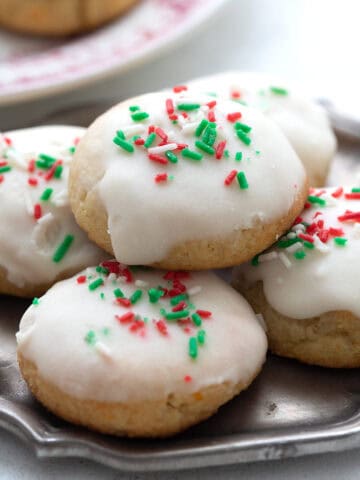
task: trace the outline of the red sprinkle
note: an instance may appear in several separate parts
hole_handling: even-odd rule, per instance
[[[303,222],[303,218],[301,217],[297,217],[294,222],[293,225],[295,225]]]
[[[196,312],[200,317],[205,318],[209,318],[212,314],[212,312],[211,311],[201,310],[196,310]]]
[[[178,311],[184,310],[187,305],[185,301],[182,301],[174,307],[172,309],[173,312],[177,312]]]
[[[210,109],[215,107],[217,103],[217,101],[215,100],[213,100],[211,101],[206,104]]]
[[[240,91],[234,90],[233,92],[232,90],[231,97],[234,98],[240,98],[241,96],[241,95]]]
[[[145,323],[141,320],[136,320],[129,328],[130,331],[132,332],[136,332],[141,329],[145,326]]]
[[[211,122],[216,122],[215,112],[214,114],[213,110],[210,110],[208,113],[208,120]]]
[[[241,118],[242,116],[241,112],[233,112],[235,113],[230,113],[227,115],[227,119],[228,121],[233,123]]]
[[[338,236],[340,237],[344,235],[344,231],[342,229],[330,227],[329,230],[329,234],[332,236]]]
[[[121,298],[116,298],[117,303],[125,307],[130,307],[131,305],[131,303],[129,299],[123,298],[119,297]]]
[[[28,184],[31,186],[36,186],[38,185],[38,181],[37,179],[33,177],[29,177],[28,180]]]
[[[157,154],[149,154],[148,157],[151,161],[159,163],[164,165],[168,164],[168,160],[164,157],[161,156]]]
[[[173,115],[175,111],[174,104],[172,99],[167,99],[166,102],[166,108],[168,115]]]
[[[171,115],[169,117],[170,120],[174,121],[178,120],[178,116],[175,114]]]
[[[33,215],[35,220],[36,220],[40,219],[42,215],[42,211],[41,206],[40,204],[35,204],[34,207],[34,211]]]
[[[343,189],[344,188],[340,187],[334,191],[331,195],[335,198],[339,198],[343,193]]]
[[[298,238],[303,239],[301,240],[307,241],[311,243],[315,242],[314,241],[313,237],[312,236],[307,234],[299,233],[298,236]]]
[[[156,183],[160,183],[166,181],[167,181],[168,177],[168,174],[166,173],[159,173],[161,174],[157,174],[154,178],[154,179]]]
[[[187,86],[183,85],[177,85],[179,86],[174,86],[173,89],[174,93],[179,93],[183,91],[185,91],[189,88]]]
[[[188,145],[186,144],[178,143],[177,146],[177,150],[183,150],[183,149],[188,147]]]
[[[352,220],[360,222],[360,212],[347,212],[341,216],[338,217],[338,220],[341,221],[345,221]]]
[[[148,128],[148,134],[150,134],[154,132],[155,132],[155,127],[154,125],[150,125]]]
[[[8,137],[3,137],[4,140],[7,145],[10,146],[12,145],[12,140]]]
[[[117,315],[115,315],[115,318],[122,324],[127,324],[132,322],[135,315],[133,312],[127,312],[121,316]]]
[[[168,137],[164,131],[159,127],[157,127],[155,128],[155,132],[163,141],[167,142]]]
[[[219,142],[215,149],[215,156],[218,160],[222,158],[226,145],[226,140]]]
[[[7,166],[8,164],[9,163],[5,160],[1,161],[0,162],[0,167]]]
[[[238,172],[236,171],[238,170],[232,170],[225,179],[224,182],[225,185],[228,186],[232,183],[236,176]]]
[[[169,335],[168,334],[167,326],[163,320],[157,320],[159,321],[155,321],[155,323],[156,327],[161,334],[165,336]]]
[[[143,138],[137,138],[134,143],[138,146],[140,146],[144,145],[145,141]]]
[[[326,243],[328,241],[329,237],[329,230],[323,229],[318,234],[319,239],[324,243]]]
[[[86,282],[86,275],[82,275],[78,277],[77,278],[77,282],[78,284],[82,284]]]
[[[35,171],[35,159],[31,159],[29,162],[28,166],[28,170],[31,174],[32,173]]]
[[[4,175],[0,175],[0,182],[1,184],[4,180]]]
[[[357,193],[345,193],[345,198],[350,200],[352,199],[356,199],[356,200],[360,199],[360,192],[355,192]]]
[[[47,172],[44,177],[46,181],[48,181],[52,178],[57,167],[57,166],[62,164],[62,162],[61,160],[57,160]]]
[[[191,382],[192,381],[192,377],[189,375],[185,375],[184,377],[184,381],[187,383]]]
[[[75,139],[74,137],[73,143],[76,147],[80,141],[81,138],[80,137],[76,137]]]

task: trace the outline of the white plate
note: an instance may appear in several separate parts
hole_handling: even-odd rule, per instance
[[[66,40],[55,40],[27,37],[3,31],[0,32],[0,105],[18,102],[65,91],[124,70],[141,62],[149,61],[154,55],[173,45],[213,14],[224,4],[226,0],[143,0],[127,14],[109,25],[89,34]]]

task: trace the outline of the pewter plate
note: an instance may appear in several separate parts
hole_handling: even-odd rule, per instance
[[[62,421],[46,411],[31,395],[20,376],[16,361],[14,336],[22,314],[28,305],[27,301],[6,297],[0,297],[0,426],[13,432],[28,443],[39,457],[79,457],[91,459],[127,471],[174,470],[226,464],[284,458],[360,447],[360,379],[359,370],[334,370],[312,367],[270,355],[264,369],[249,389],[220,409],[215,416],[182,434],[168,440],[154,441],[142,441],[117,438],[94,433]],[[360,127],[354,120],[344,119],[333,110],[331,116],[339,138],[339,151],[329,178],[329,184],[355,184],[355,173],[360,171]],[[98,106],[50,116],[47,123],[62,123],[87,124],[100,111]]]

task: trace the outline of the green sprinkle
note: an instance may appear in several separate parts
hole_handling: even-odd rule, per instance
[[[195,337],[191,337],[189,340],[189,347],[188,352],[190,357],[194,359],[196,359],[198,355],[198,351],[197,340]]]
[[[216,140],[217,135],[216,130],[216,124],[210,122],[207,127],[202,138],[203,142],[212,147],[214,144]]]
[[[61,261],[69,249],[74,240],[74,235],[69,234],[65,236],[63,241],[62,242],[58,247],[55,252],[52,258],[53,262],[57,263]]]
[[[120,288],[116,288],[113,292],[115,297],[118,298],[124,298],[125,295],[124,294]]]
[[[197,335],[197,340],[200,345],[203,345],[205,342],[206,332],[204,330],[200,330]]]
[[[339,246],[345,246],[347,242],[347,239],[345,238],[339,237],[335,237],[334,240],[335,244]]]
[[[165,155],[170,162],[172,163],[176,163],[178,162],[178,158],[175,154],[170,151],[166,151],[165,154]]]
[[[188,317],[189,315],[189,311],[187,310],[180,310],[182,311],[172,312],[166,312],[166,311],[163,313],[164,317],[168,320],[175,320]]]
[[[251,264],[254,266],[258,266],[259,264],[259,256],[261,255],[257,254],[259,255],[254,256],[251,261]]]
[[[124,132],[121,130],[117,130],[116,132],[116,136],[123,140],[127,139],[126,138]]]
[[[130,299],[131,304],[134,304],[138,302],[138,301],[142,296],[142,290],[138,289],[131,295],[129,299]]]
[[[72,154],[74,154],[76,150],[76,148],[77,147],[73,146],[69,148],[69,152]]]
[[[360,188],[356,187],[357,188],[352,188],[351,192],[354,193],[360,193]]]
[[[298,238],[288,238],[290,239],[279,240],[276,245],[279,248],[286,248],[298,242],[300,242],[302,241]]]
[[[105,327],[102,329],[102,333],[106,336],[109,335],[110,331],[111,330],[107,327]]]
[[[270,91],[275,94],[278,95],[288,95],[288,90],[284,88],[275,86],[270,86]]]
[[[153,133],[150,133],[145,142],[144,145],[145,148],[149,148],[152,145],[156,138],[156,133],[152,132]]]
[[[248,183],[247,179],[244,172],[241,171],[237,173],[237,179],[240,189],[248,189],[249,186]]]
[[[260,150],[256,150],[255,153],[256,155],[260,155],[261,153],[261,151]]]
[[[53,192],[53,189],[51,188],[46,188],[43,192],[40,197],[40,200],[45,201],[49,200]]]
[[[301,250],[296,251],[293,255],[297,260],[301,260],[304,259],[306,255],[305,251]]]
[[[198,313],[194,313],[194,315],[193,313],[191,317],[192,319],[194,324],[198,327],[200,327],[202,324],[202,320],[199,314]]]
[[[137,111],[131,115],[132,120],[135,121],[141,121],[147,119],[149,116],[149,114],[145,112],[139,112]]]
[[[304,248],[305,247],[309,249],[313,249],[315,248],[314,244],[308,241],[303,241]]]
[[[243,156],[242,152],[238,151],[239,152],[236,152],[235,156],[235,160],[237,161],[241,161],[242,159],[242,154]]]
[[[179,109],[177,110],[190,111],[195,110],[200,108],[201,105],[197,103],[181,103],[183,104],[178,104],[177,108]]]
[[[199,124],[195,131],[195,135],[196,137],[200,137],[205,129],[209,123],[208,120],[204,119],[199,123]]]
[[[171,298],[170,303],[173,306],[177,305],[180,302],[189,298],[188,295],[189,294],[183,293],[185,294],[180,294]]]
[[[38,158],[44,161],[49,164],[49,166],[56,162],[56,158],[52,156],[45,154],[42,153],[38,155]]]
[[[310,203],[314,204],[318,204],[322,206],[324,206],[326,205],[326,201],[320,197],[316,196],[309,195],[307,199]]]
[[[211,155],[212,155],[215,153],[215,149],[207,144],[199,140],[198,139],[195,143],[196,147]]]
[[[32,301],[32,304],[35,305],[39,305],[40,301],[39,303],[39,299],[38,297],[34,297]]]
[[[96,267],[96,272],[99,273],[106,275],[109,273],[109,270],[106,268],[100,265]]]
[[[237,131],[236,129],[236,134],[241,141],[247,146],[251,144],[251,140],[243,130],[239,129]]]
[[[113,141],[116,145],[120,147],[124,150],[130,153],[134,152],[134,146],[129,142],[118,137],[114,137]]]
[[[240,129],[241,130],[246,133],[248,133],[253,129],[250,126],[241,122],[236,122],[234,126],[235,129],[238,130]]]
[[[131,106],[130,105],[129,109],[131,112],[135,112],[140,110],[140,107],[135,105]]]
[[[62,177],[61,176],[63,171],[63,166],[61,165],[57,165],[54,172],[54,177],[58,179]]]
[[[90,345],[94,345],[96,342],[96,335],[94,331],[93,330],[89,330],[86,335],[84,339],[86,343],[88,343]]]
[[[203,155],[201,153],[193,151],[187,148],[184,148],[181,152],[182,156],[186,158],[192,159],[198,161],[200,161],[203,157]]]
[[[224,156],[225,158],[229,158],[229,154],[230,155],[228,150],[225,150],[224,152]]]
[[[98,278],[88,285],[89,290],[92,291],[96,290],[99,287],[105,284],[102,278]]]
[[[10,165],[7,165],[0,167],[0,174],[5,173],[9,171],[11,171],[12,167]]]
[[[105,300],[105,295],[102,291],[100,294],[100,298],[103,300]]]
[[[51,166],[51,164],[49,164],[46,162],[41,160],[37,160],[36,162],[36,166],[37,168],[46,170],[50,168]]]
[[[150,303],[157,303],[164,293],[161,289],[152,288],[148,290],[148,294]]]

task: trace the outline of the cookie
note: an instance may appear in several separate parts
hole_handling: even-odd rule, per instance
[[[303,163],[311,186],[316,187],[325,185],[326,179],[336,148],[336,139],[331,128],[325,111],[321,106],[301,95],[292,89],[284,88],[283,84],[275,82],[269,76],[257,73],[243,72],[228,72],[207,77],[201,78],[188,82],[189,87],[205,92],[212,92],[222,98],[231,99],[238,102],[243,102],[261,110],[267,116],[276,122],[288,139]]]
[[[105,433],[135,437],[161,437],[175,434],[215,413],[219,407],[248,386],[260,370],[265,358],[267,343],[263,328],[245,300],[227,284],[212,273],[167,272],[141,268],[131,269],[114,261],[108,261],[95,268],[89,268],[77,276],[57,284],[29,308],[22,318],[17,336],[20,369],[33,393],[50,411],[69,421]]]
[[[72,164],[69,181],[70,202],[77,221],[93,240],[123,263],[134,265],[151,265],[167,269],[197,270],[230,266],[245,261],[269,245],[287,228],[302,209],[307,193],[307,180],[302,164],[279,128],[258,111],[235,103],[192,94],[180,85],[171,92],[160,92],[144,95],[124,102],[112,108],[93,123],[79,144]]]
[[[0,293],[22,296],[33,296],[42,294],[58,279],[69,277],[86,266],[104,259],[108,256],[88,240],[86,236],[77,225],[68,204],[67,183],[69,169],[76,143],[85,130],[79,127],[57,126],[49,126],[26,129],[8,132],[0,137],[0,196],[1,212],[0,235]]]
[[[321,366],[342,368],[349,367],[360,367],[360,284],[359,280],[360,254],[360,189],[327,188],[322,190],[311,190],[306,208],[289,232],[278,241],[276,245],[263,254],[255,258],[253,262],[236,268],[234,272],[234,285],[248,300],[256,312],[263,315],[268,328],[269,345],[272,351],[278,354]]]
[[[0,5],[0,24],[9,29],[15,30],[23,33],[50,36],[65,36],[79,33],[94,29],[103,24],[112,20],[132,6],[138,0],[1,0]]]

